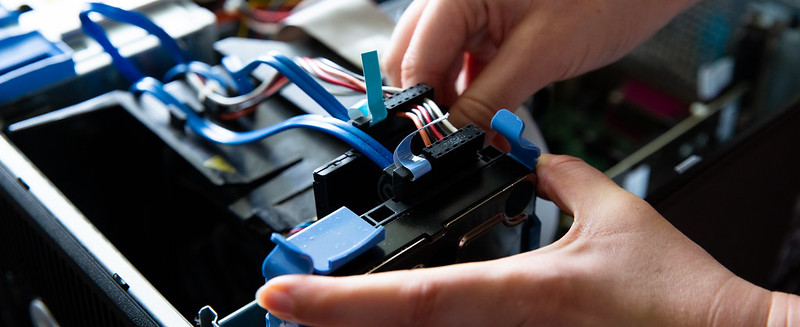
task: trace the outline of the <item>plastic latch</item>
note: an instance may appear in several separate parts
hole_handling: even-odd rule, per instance
[[[509,156],[516,160],[530,169],[534,170],[540,154],[540,149],[530,142],[522,137],[525,125],[520,118],[504,108],[496,113],[491,122],[491,127],[502,135],[510,144],[510,149]]]
[[[266,258],[262,267],[262,272],[266,280],[280,275],[304,273],[308,274],[312,272],[322,275],[328,274],[379,243],[385,238],[385,230],[383,226],[374,227],[346,207],[342,207],[310,226],[286,239],[278,234],[273,234],[271,239],[278,244]]]
[[[273,233],[270,240],[276,243],[276,246],[265,259],[262,265],[262,273],[266,280],[282,275],[293,274],[310,274],[314,271],[311,257],[305,253],[295,245],[288,241],[278,233]]]
[[[356,121],[363,120],[371,120],[371,115],[369,111],[367,101],[366,99],[362,99],[349,107],[348,110],[348,117],[352,120]]]

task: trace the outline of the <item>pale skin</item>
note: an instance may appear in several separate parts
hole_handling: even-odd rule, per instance
[[[272,279],[256,294],[259,304],[281,318],[312,326],[773,326],[800,326],[800,297],[762,289],[734,275],[674,227],[644,201],[622,189],[611,180],[579,159],[566,156],[543,155],[537,165],[538,195],[551,200],[576,219],[568,233],[555,243],[534,251],[494,261],[348,277],[283,276]],[[395,44],[386,59],[392,79],[398,85],[408,86],[421,81],[434,85],[442,96],[441,101],[454,101],[452,111],[458,124],[473,121],[485,127],[496,109],[516,107],[532,92],[550,82],[568,78],[612,62],[645,39],[691,3],[686,1],[642,0],[442,0],[416,1],[400,22],[394,36]],[[472,81],[458,98],[454,87],[464,53],[470,53]]]

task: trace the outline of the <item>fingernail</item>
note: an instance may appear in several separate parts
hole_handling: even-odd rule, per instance
[[[289,294],[282,290],[278,290],[273,288],[273,289],[268,291],[264,291],[263,295],[264,303],[267,309],[272,312],[279,314],[289,315],[292,312],[293,302]]]

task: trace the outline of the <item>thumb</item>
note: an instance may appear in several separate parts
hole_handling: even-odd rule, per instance
[[[257,297],[259,304],[278,317],[305,325],[326,326],[484,326],[491,324],[518,325],[523,319],[524,310],[519,310],[506,295],[515,290],[507,288],[515,284],[509,282],[505,267],[510,267],[501,260],[441,267],[390,272],[348,277],[330,277],[306,275],[288,275],[274,278],[259,290]]]
[[[591,215],[587,213],[601,211],[610,206],[618,206],[632,200],[640,200],[623,189],[601,172],[587,164],[583,160],[570,156],[560,155],[542,154],[536,167],[537,171],[537,187],[539,195],[554,202],[561,210],[575,218],[576,223],[591,217],[598,219],[604,215]]]

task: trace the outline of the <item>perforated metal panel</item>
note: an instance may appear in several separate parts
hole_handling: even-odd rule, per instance
[[[667,74],[675,77],[682,87],[696,89],[697,81],[697,72],[700,66],[710,62],[724,55],[737,27],[738,26],[750,0],[706,0],[691,8],[677,17],[650,39],[635,49],[627,58],[636,62],[639,69],[643,69],[656,76]]]
[[[15,324],[25,325],[30,323],[26,318],[29,303],[37,297],[48,307],[53,317],[62,326],[151,326],[156,325],[141,309],[83,249],[80,245],[48,212],[37,206],[37,202],[26,193],[23,186],[5,174],[0,165],[0,275],[4,277],[0,281],[6,307],[1,309],[11,311]]]

